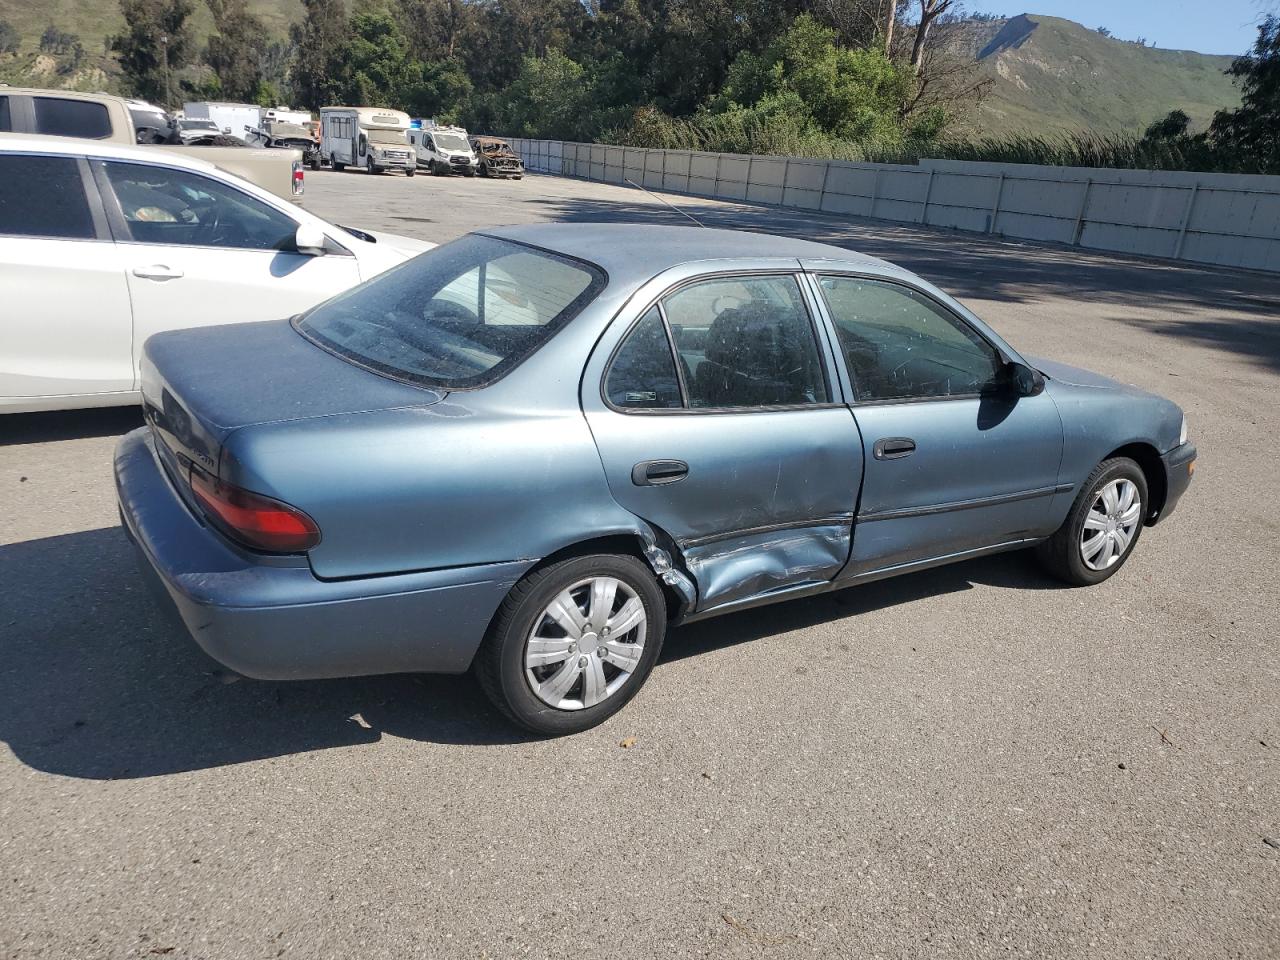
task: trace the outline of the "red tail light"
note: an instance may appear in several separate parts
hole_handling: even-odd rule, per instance
[[[320,542],[320,530],[313,520],[303,512],[282,502],[250,492],[192,469],[190,479],[192,491],[204,508],[207,516],[231,537],[254,549],[274,553],[299,553],[311,549]]]
[[[305,188],[305,179],[304,166],[301,161],[294,161],[292,168],[292,194],[295,196],[300,196],[304,194]]]

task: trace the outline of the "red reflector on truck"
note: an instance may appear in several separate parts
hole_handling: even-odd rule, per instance
[[[190,477],[191,488],[209,518],[233,538],[256,550],[278,553],[299,553],[310,549],[320,542],[320,530],[311,518],[301,511],[279,501],[247,491],[192,469]]]

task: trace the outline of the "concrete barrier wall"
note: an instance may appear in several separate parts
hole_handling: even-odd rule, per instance
[[[544,140],[512,139],[511,144],[531,170],[620,184],[630,181],[650,189],[968,231],[1157,257],[1280,272],[1280,177],[926,160],[912,166],[652,149]]]

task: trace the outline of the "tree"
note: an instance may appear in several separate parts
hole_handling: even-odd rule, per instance
[[[342,0],[302,0],[305,11],[304,21],[291,27],[291,39],[296,52],[291,78],[298,98],[302,104],[312,109],[339,102],[340,80],[334,75],[348,36],[348,22]]]
[[[837,138],[859,141],[896,139],[900,136],[899,113],[901,104],[909,97],[913,81],[910,72],[894,65],[878,47],[853,49],[838,45],[836,32],[818,23],[812,16],[801,15],[785,33],[768,46],[762,54],[742,53],[732,62],[720,94],[710,102],[712,112],[748,109],[764,115],[789,116]]]
[[[1174,140],[1188,135],[1191,119],[1183,110],[1175,109],[1165,116],[1151,123],[1145,130],[1144,139],[1151,140]]]
[[[926,47],[930,31],[935,21],[950,9],[955,0],[920,0],[920,18],[916,29],[911,57],[911,64],[917,75],[922,72],[924,63]]]
[[[1260,23],[1257,40],[1249,53],[1236,59],[1226,73],[1240,80],[1242,91],[1242,104],[1238,109],[1218,111],[1210,126],[1210,136],[1216,145],[1235,149],[1245,153],[1260,170],[1280,170],[1280,16],[1270,14]]]
[[[19,51],[21,44],[21,36],[11,23],[5,20],[0,20],[0,55],[7,54],[15,54]]]
[[[125,31],[111,38],[110,49],[118,55],[122,73],[135,96],[169,105],[174,87],[173,74],[190,64],[195,45],[190,20],[193,10],[191,0],[119,0],[125,23]]]
[[[271,45],[264,23],[249,11],[245,0],[208,0],[216,32],[209,37],[204,50],[204,61],[217,77],[222,96],[230,100],[245,101],[252,100],[266,81],[266,66]]]
[[[38,46],[41,52],[61,55],[72,52],[75,45],[79,42],[79,38],[74,34],[60,30],[51,24],[43,32]]]

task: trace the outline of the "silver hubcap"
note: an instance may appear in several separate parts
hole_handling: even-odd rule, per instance
[[[642,601],[628,585],[614,577],[593,577],[577,582],[560,593],[537,618],[526,644],[525,659],[526,676],[534,693],[546,704],[561,710],[578,710],[594,706],[616,693],[638,667],[644,650],[647,619]]]
[[[1142,516],[1142,504],[1136,484],[1127,479],[1116,479],[1107,484],[1100,490],[1085,519],[1081,535],[1080,548],[1084,565],[1093,570],[1104,570],[1110,568],[1124,556],[1132,541]]]

